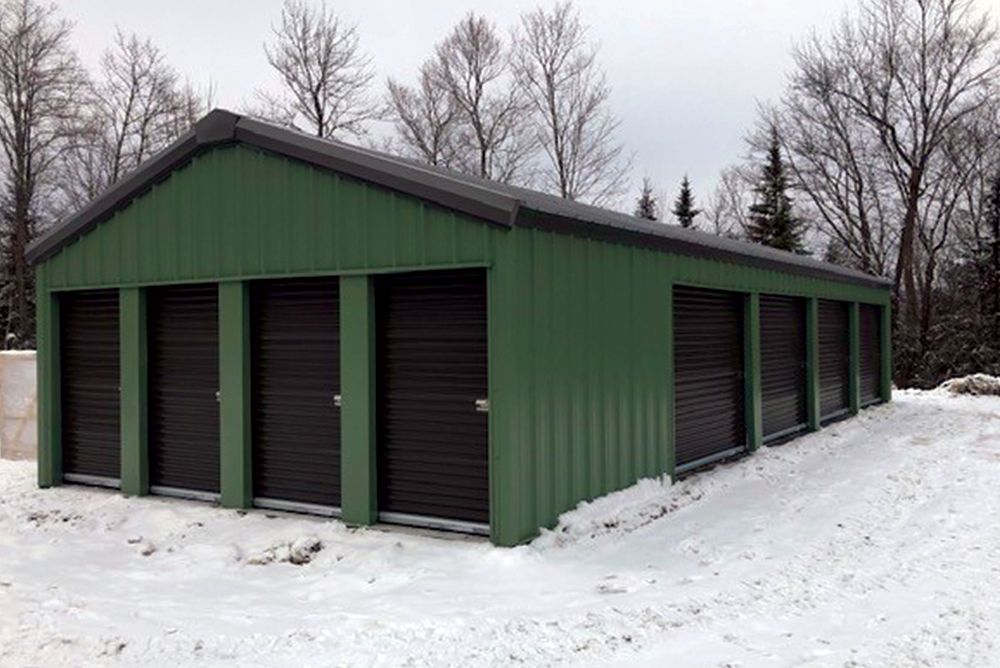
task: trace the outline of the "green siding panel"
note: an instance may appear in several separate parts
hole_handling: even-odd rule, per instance
[[[807,416],[810,431],[818,431],[821,427],[820,390],[819,357],[819,303],[817,298],[808,298],[806,308],[806,340]]]
[[[375,388],[376,381],[374,344],[375,330],[375,302],[372,279],[367,276],[349,276],[340,280],[340,312],[341,332],[340,336],[341,408],[341,498],[342,516],[345,522],[356,525],[371,525],[377,520],[376,431],[375,419],[376,411]]]
[[[231,508],[249,508],[252,503],[250,356],[249,287],[247,281],[220,283],[218,296],[220,437],[220,476],[221,506]]]
[[[39,267],[40,483],[58,483],[58,317],[54,291],[104,287],[132,288],[165,283],[216,281],[225,284],[219,310],[223,353],[224,398],[247,390],[245,324],[236,307],[240,282],[267,276],[341,275],[342,286],[344,517],[358,524],[375,520],[374,412],[370,275],[393,271],[480,266],[489,269],[490,471],[491,531],[494,542],[509,546],[526,540],[580,502],[626,486],[640,478],[672,475],[674,469],[672,291],[674,283],[757,294],[772,293],[888,305],[889,291],[643,249],[521,226],[510,229],[489,225],[416,199],[246,147],[223,147],[204,153]],[[225,451],[236,456],[247,448],[246,407],[237,403],[223,409]],[[234,458],[233,492],[234,506],[249,503],[249,454]]]
[[[37,343],[36,364],[37,380],[38,454],[37,461],[39,486],[45,488],[62,482],[60,385],[59,322],[59,304],[57,296],[47,290],[48,271],[44,266],[38,268],[36,275],[36,329]]]
[[[746,441],[751,451],[758,450],[763,441],[762,418],[761,336],[760,331],[760,293],[748,294],[745,301],[744,336],[745,358],[744,363],[746,412],[745,416],[746,434]]]
[[[858,414],[861,403],[860,374],[860,307],[858,302],[849,304],[849,404],[849,409],[852,414]]]
[[[121,443],[121,491],[130,495],[146,495],[148,490],[147,360],[147,315],[145,290],[141,288],[123,288],[119,294],[119,306],[121,401],[120,439]]]

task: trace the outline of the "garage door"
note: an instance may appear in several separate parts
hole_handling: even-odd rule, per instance
[[[849,344],[848,305],[843,302],[819,300],[819,351],[820,401],[820,412],[822,420],[834,419],[847,413],[849,405]]]
[[[488,450],[488,416],[476,402],[487,399],[487,302],[485,272],[481,270],[410,273],[386,276],[377,281],[378,439],[379,510],[383,521],[433,524],[445,519],[443,526],[471,529],[457,523],[485,526],[489,519]]]
[[[740,451],[745,447],[743,351],[743,296],[737,293],[677,287],[674,291],[676,462],[677,469],[691,468]]]
[[[119,309],[118,292],[114,290],[65,293],[60,298],[61,436],[64,477],[71,482],[86,482],[118,486],[120,478]]]
[[[339,394],[339,282],[335,278],[261,282],[251,285],[252,368],[253,492],[257,505],[280,505],[285,502],[331,507],[340,506],[340,412],[333,399]]]
[[[862,303],[860,307],[860,380],[861,401],[862,405],[868,405],[879,402],[881,398],[881,328],[880,307]]]
[[[765,442],[777,440],[804,430],[807,425],[805,300],[799,298],[769,295],[762,295],[760,301],[761,366],[763,435]]]
[[[158,288],[150,291],[148,301],[149,405],[148,409],[150,482],[154,492],[186,491],[216,493],[219,489],[219,407],[217,391],[219,387],[217,285],[209,284]]]

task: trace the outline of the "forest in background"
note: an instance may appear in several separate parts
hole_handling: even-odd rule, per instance
[[[470,13],[431,46],[415,80],[378,80],[357,27],[344,23],[327,3],[286,0],[274,20],[272,34],[258,36],[281,85],[252,92],[240,111],[322,137],[364,144],[448,169],[533,188],[596,205],[629,210],[655,224],[674,224],[802,253],[885,277],[893,281],[896,381],[899,386],[932,386],[951,376],[980,371],[1000,375],[1000,39],[995,18],[976,9],[972,0],[862,0],[836,24],[800,37],[783,95],[758,102],[758,123],[747,130],[747,153],[721,172],[716,189],[699,204],[686,177],[667,203],[655,184],[644,178],[636,196],[629,193],[638,165],[622,141],[597,43],[571,1],[527,11],[512,26],[499,26],[488,17]],[[72,27],[55,6],[36,0],[0,0],[0,315],[6,349],[34,346],[34,285],[24,250],[41,232],[71,214],[173,140],[212,107],[212,86],[193,84],[174,69],[150,37],[119,30],[94,72],[83,67],[71,44]]]

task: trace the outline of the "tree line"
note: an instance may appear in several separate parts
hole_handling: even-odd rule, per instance
[[[738,238],[854,267],[893,280],[897,383],[929,386],[950,375],[977,370],[1000,373],[1000,45],[995,21],[968,0],[859,0],[858,7],[826,32],[814,32],[797,43],[785,93],[759,105],[757,125],[748,131],[747,157],[722,170],[715,189],[700,208],[686,176],[666,213],[652,181],[643,179],[633,212],[641,218]],[[618,137],[619,121],[610,107],[611,87],[599,60],[599,49],[570,1],[526,12],[503,29],[481,14],[468,13],[431,47],[414,80],[379,80],[356,27],[344,22],[323,2],[285,1],[262,48],[280,85],[257,90],[242,111],[325,138],[357,141],[435,166],[598,205],[619,207],[630,180],[634,160]],[[0,313],[7,348],[34,345],[33,278],[23,256],[26,245],[46,227],[79,208],[169,142],[212,106],[212,86],[196,86],[177,73],[150,38],[118,31],[94,72],[83,69],[70,43],[72,26],[42,0],[0,0],[0,253]]]
[[[976,7],[974,0],[863,0],[827,32],[814,32],[798,43],[793,52],[793,67],[784,93],[778,99],[759,103],[758,124],[748,132],[749,157],[724,169],[705,208],[702,226],[708,231],[802,253],[891,279],[893,285],[895,380],[901,386],[934,386],[948,377],[980,371],[1000,375],[1000,39],[995,18]],[[646,187],[637,199],[637,216],[656,207]]]

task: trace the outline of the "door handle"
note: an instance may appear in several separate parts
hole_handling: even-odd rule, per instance
[[[490,403],[488,398],[481,398],[475,400],[475,411],[483,413],[488,413],[490,408]]]

